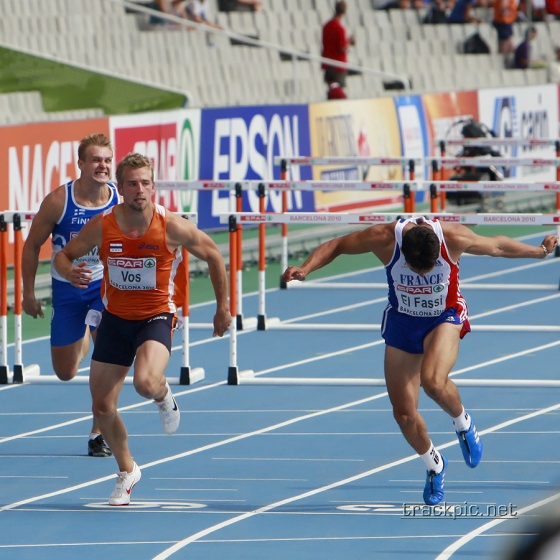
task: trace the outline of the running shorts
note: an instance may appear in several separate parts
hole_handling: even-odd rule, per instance
[[[86,325],[85,321],[88,311],[92,309],[99,311],[104,309],[100,291],[101,279],[92,282],[86,290],[74,287],[69,283],[52,278],[52,306],[51,329],[51,345],[56,347],[69,345],[83,338],[86,333]],[[94,326],[89,329],[95,330]]]
[[[172,337],[176,322],[176,315],[172,313],[162,313],[147,319],[139,320],[123,319],[105,310],[98,328],[92,359],[100,362],[114,364],[129,367],[133,364],[138,347],[149,339],[162,343],[171,353]]]
[[[388,345],[412,354],[424,354],[423,343],[424,339],[431,330],[443,323],[448,323],[456,325],[462,325],[460,338],[463,338],[471,329],[468,319],[462,321],[456,309],[452,308],[448,309],[438,316],[434,317],[416,317],[397,312],[389,305],[384,312],[382,326],[382,336]]]

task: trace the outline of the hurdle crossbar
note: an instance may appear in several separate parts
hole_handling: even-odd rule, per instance
[[[498,146],[556,146],[560,143],[560,139],[530,138],[509,138],[493,137],[491,138],[455,138],[451,139],[439,138],[434,141],[435,145],[445,144],[450,145],[476,147],[483,146],[487,147]]]
[[[500,181],[480,181],[476,182],[470,181],[424,181],[423,183],[430,186],[434,186],[440,191],[487,191],[502,192],[525,191],[539,191],[560,192],[560,182],[556,181],[542,182],[522,182]]]
[[[324,165],[364,165],[368,166],[379,165],[407,165],[413,162],[421,162],[423,158],[419,157],[405,157],[407,156],[385,157],[353,156],[332,156],[328,157],[314,156],[275,156],[274,161],[275,166],[283,163],[289,165],[305,166]]]
[[[427,157],[425,162],[431,162],[438,163],[445,167],[463,166],[480,167],[487,167],[490,165],[496,166],[497,165],[506,167],[527,166],[560,166],[560,158],[519,158],[497,157],[458,157],[444,156],[442,157]]]
[[[534,214],[530,213],[520,214],[497,213],[479,214],[455,213],[382,213],[360,214],[338,213],[302,212],[286,213],[258,213],[240,212],[242,213],[220,214],[220,223],[227,223],[231,216],[241,224],[297,224],[320,225],[332,224],[349,225],[362,225],[367,226],[385,223],[389,223],[401,218],[421,216],[442,221],[460,223],[466,225],[510,225],[558,226],[560,222],[560,215],[554,214]]]
[[[309,378],[275,377],[267,378],[256,375],[251,372],[243,372],[239,377],[237,381],[237,385],[282,385],[305,386],[363,386],[386,387],[385,379],[381,378]],[[453,378],[453,382],[460,387],[486,387],[509,388],[560,388],[560,380],[528,379],[491,379]]]
[[[279,322],[271,321],[267,326],[267,330],[297,330],[301,331],[305,330],[322,331],[363,331],[367,332],[372,331],[381,332],[381,324],[367,324],[353,323],[347,324],[311,323]],[[473,332],[479,331],[480,332],[560,332],[560,326],[554,325],[501,325],[497,324],[483,325],[477,325],[475,322],[472,326]]]
[[[307,289],[311,288],[316,289],[380,289],[387,290],[387,282],[332,282],[310,281],[305,282],[293,281],[289,283],[289,289]],[[461,290],[468,289],[494,290],[499,291],[508,290],[541,291],[560,290],[560,284],[524,284],[520,283],[504,284],[480,283],[472,283],[466,282],[461,284]]]

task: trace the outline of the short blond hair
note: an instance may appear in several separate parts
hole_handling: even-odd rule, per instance
[[[116,177],[119,185],[123,184],[124,173],[126,168],[137,169],[146,168],[150,168],[152,183],[154,180],[154,170],[151,159],[139,153],[129,153],[118,164],[116,171]]]
[[[95,133],[82,138],[78,148],[78,160],[82,161],[86,161],[87,152],[90,147],[95,146],[107,148],[111,149],[113,152],[113,148],[110,139],[105,135],[101,133]]]

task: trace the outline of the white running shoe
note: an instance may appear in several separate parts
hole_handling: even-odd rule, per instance
[[[174,398],[168,383],[166,381],[167,392],[163,401],[160,402],[154,401],[159,409],[160,418],[164,432],[167,434],[173,434],[178,429],[180,421],[180,412],[177,404]]]
[[[124,506],[129,505],[131,497],[132,488],[138,483],[141,478],[141,471],[135,462],[131,473],[124,471],[117,473],[117,480],[114,491],[111,494],[109,498],[109,505],[114,506]]]

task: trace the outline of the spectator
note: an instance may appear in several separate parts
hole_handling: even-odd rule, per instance
[[[446,6],[444,0],[431,0],[431,1],[422,21],[422,23],[429,24],[442,24],[447,23],[447,13]]]
[[[529,27],[526,31],[524,40],[520,42],[515,50],[513,67],[516,69],[526,69],[530,67],[531,59],[531,42],[537,37],[537,31],[535,27]]]
[[[154,0],[145,6],[146,7],[164,14],[173,15],[177,15],[177,14],[174,8],[174,3],[171,3],[170,0]],[[156,16],[158,15],[151,15],[149,21],[150,25],[167,25],[171,23],[169,20],[162,18]]]
[[[185,11],[185,17],[188,19],[197,23],[206,25],[213,28],[222,29],[222,26],[212,21],[211,11],[206,0],[190,0],[186,6]]]
[[[218,0],[218,6],[220,11],[228,12],[235,11],[252,11],[254,12],[262,10],[262,0]]]
[[[555,19],[560,19],[560,0],[545,0],[545,7],[546,13],[545,17],[547,21],[552,21]]]
[[[478,23],[482,20],[475,16],[472,10],[476,4],[476,0],[457,0],[454,5],[448,17],[448,23],[454,24],[473,23]]]
[[[512,54],[515,49],[513,41],[513,23],[517,20],[518,6],[516,0],[495,0],[494,5],[494,10],[493,25],[497,31],[498,41],[498,52],[505,55]]]
[[[337,82],[336,77],[336,73],[333,68],[327,68],[325,71],[325,80],[328,86],[327,95],[327,100],[343,99],[347,98],[344,88]]]
[[[550,83],[560,83],[560,46],[555,46],[554,51],[555,49],[555,61],[552,61],[549,66],[548,78]]]
[[[345,0],[340,0],[335,3],[335,12],[333,18],[323,25],[322,34],[322,57],[342,62],[347,62],[347,53],[350,46],[354,44],[354,36],[348,36],[342,20],[346,12],[347,6]],[[346,87],[346,77],[348,72],[345,68],[333,66],[323,63],[321,68],[325,71],[324,78],[325,83],[329,84],[329,80],[336,81],[342,88]]]

